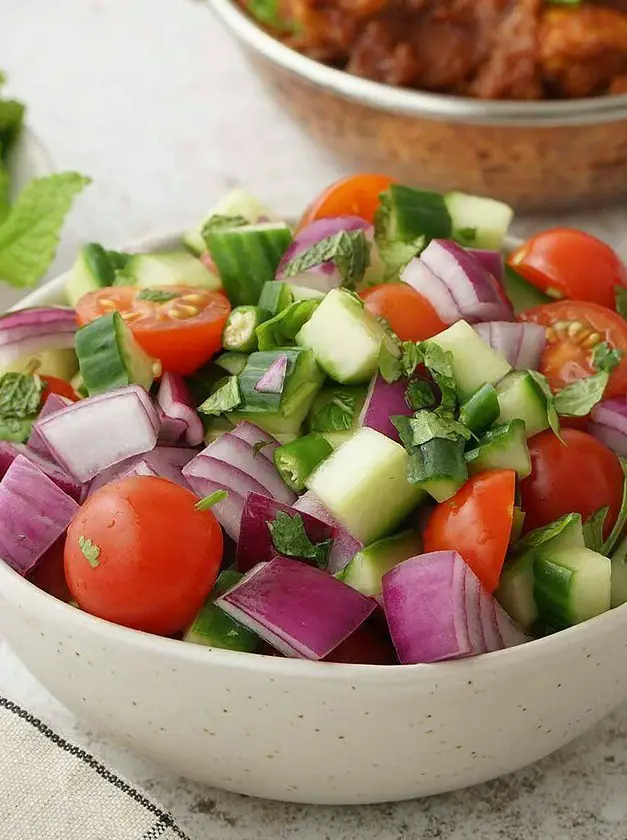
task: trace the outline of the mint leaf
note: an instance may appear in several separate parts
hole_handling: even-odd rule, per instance
[[[274,521],[267,523],[274,547],[279,554],[292,557],[310,559],[314,561],[315,565],[322,569],[326,568],[328,555],[333,541],[329,539],[316,544],[312,543],[306,532],[302,516],[298,513],[291,516],[283,511],[279,511]]]
[[[582,417],[587,415],[602,398],[609,379],[609,373],[604,371],[588,377],[572,382],[555,394],[554,399],[554,408],[560,416],[575,417]]]
[[[23,443],[27,442],[32,430],[32,427],[36,417],[31,417],[23,419],[12,418],[10,417],[6,418],[0,417],[0,440],[18,443]]]
[[[202,230],[202,234],[203,238],[207,235],[213,232],[246,226],[249,224],[248,220],[244,217],[240,215],[230,216],[217,214],[210,217],[205,223]]]
[[[45,385],[39,376],[20,373],[6,373],[0,379],[0,418],[4,419],[11,418],[21,420],[32,417],[38,413],[42,395]]]
[[[616,312],[624,318],[627,319],[627,288],[622,286],[618,286],[614,288],[615,296],[615,306]]]
[[[164,303],[174,299],[179,296],[177,292],[169,292],[164,290],[145,288],[140,291],[136,299],[150,301],[156,303]]]
[[[380,205],[375,214],[375,231],[374,238],[381,258],[386,267],[385,280],[397,278],[406,265],[424,248],[427,243],[426,237],[422,235],[416,237],[400,238],[396,229],[396,215],[393,208],[394,203],[390,191],[380,194]]]
[[[272,350],[293,343],[299,331],[308,320],[319,305],[319,301],[315,299],[307,299],[292,303],[276,315],[258,326],[255,331],[259,350]]]
[[[101,551],[100,547],[84,536],[79,536],[78,541],[81,552],[90,564],[92,568],[96,568],[100,565],[99,558]]]
[[[0,278],[15,287],[27,287],[36,284],[47,270],[54,257],[58,245],[61,228],[75,196],[91,181],[87,178],[72,171],[34,180],[25,187],[0,228]]]
[[[198,408],[198,412],[208,415],[218,415],[222,413],[231,411],[238,407],[242,401],[238,380],[236,376],[232,376],[225,379],[222,383]]]
[[[293,258],[284,268],[284,277],[289,278],[325,262],[332,261],[338,270],[342,279],[342,286],[352,291],[363,278],[370,263],[370,246],[362,229],[353,231],[342,231],[313,245]]]
[[[538,547],[548,542],[561,534],[566,528],[570,527],[576,522],[581,522],[581,515],[578,513],[569,513],[543,527],[534,530],[527,533],[523,539],[519,541],[516,547],[517,550],[525,550]]]
[[[596,370],[600,372],[606,372],[611,373],[620,362],[623,356],[622,350],[612,348],[607,342],[601,342],[594,347],[593,356],[593,364]]]
[[[217,503],[226,499],[229,495],[227,490],[223,489],[219,489],[198,501],[195,505],[195,510],[202,511],[210,510]]]
[[[315,403],[309,417],[309,431],[323,433],[349,431],[352,427],[355,419],[357,403],[356,390],[348,388],[331,391],[323,404]]]
[[[586,547],[592,550],[601,553],[604,544],[603,535],[603,527],[607,516],[609,512],[609,507],[605,506],[596,511],[593,515],[583,523],[583,528],[584,542]]]
[[[389,331],[385,333],[379,349],[378,362],[379,371],[384,380],[390,385],[400,379],[403,375],[402,355],[403,355],[400,343],[394,334]]]

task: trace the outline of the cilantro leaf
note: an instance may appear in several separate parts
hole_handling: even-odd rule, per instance
[[[219,386],[198,408],[198,412],[208,415],[218,415],[222,413],[231,411],[238,407],[242,401],[238,378],[235,376],[231,376],[224,379]]]
[[[616,312],[624,318],[627,319],[627,288],[622,286],[618,286],[614,288],[615,294],[615,306]]]
[[[567,385],[554,395],[554,406],[559,416],[576,417],[582,417],[587,415],[602,398],[609,379],[609,372],[603,371],[573,382]]]
[[[101,551],[100,547],[91,540],[83,536],[79,536],[78,541],[80,549],[82,553],[91,566],[93,568],[97,568],[100,564],[99,558]]]
[[[465,440],[469,440],[472,434],[465,426],[446,414],[424,410],[419,410],[413,417],[399,416],[392,416],[390,419],[398,431],[403,444],[408,451],[435,438],[455,440],[461,437]]]
[[[606,372],[611,373],[620,362],[623,356],[622,350],[612,348],[607,342],[601,342],[594,347],[593,356],[593,364],[596,370],[600,372]]]
[[[457,391],[452,366],[452,354],[448,351],[444,351],[436,344],[426,341],[420,345],[423,355],[423,363],[430,373],[441,392],[441,404],[440,408],[444,411],[454,412],[458,402]]]
[[[603,535],[603,527],[610,508],[606,506],[599,509],[583,523],[583,529],[584,541],[587,548],[597,552],[601,552],[604,544]]]
[[[379,373],[389,385],[403,377],[402,350],[400,343],[394,334],[389,331],[385,333],[379,349],[378,361]]]
[[[562,533],[567,528],[577,521],[581,522],[581,515],[578,513],[569,513],[552,522],[547,525],[529,532],[517,543],[516,550],[524,550],[536,548],[548,542]]]
[[[302,516],[298,513],[291,515],[279,510],[274,521],[267,523],[272,539],[273,544],[278,553],[286,556],[309,559],[313,560],[316,566],[322,569],[326,568],[328,555],[333,540],[328,539],[316,544],[312,543],[306,532]]]
[[[61,228],[75,196],[90,182],[88,178],[73,172],[66,172],[31,181],[22,192],[0,227],[0,277],[9,284],[18,287],[32,286],[39,281],[49,266],[56,252]]]
[[[405,394],[406,403],[415,411],[423,409],[431,409],[435,407],[437,403],[437,399],[432,387],[426,380],[420,379],[414,379],[408,383]]]
[[[284,268],[284,277],[289,278],[318,265],[330,261],[334,263],[342,277],[342,286],[352,291],[363,278],[370,263],[370,246],[362,229],[352,231],[341,231],[313,245],[293,258]]]
[[[559,417],[556,411],[554,397],[547,380],[545,376],[539,372],[534,370],[527,371],[539,388],[544,397],[548,421],[551,429],[559,440],[563,442],[560,433],[560,424]]]
[[[143,288],[137,296],[137,300],[144,300],[156,303],[165,303],[178,297],[178,293],[174,292],[169,292],[162,289],[157,289]]]
[[[44,383],[39,376],[20,373],[6,373],[0,379],[0,418],[12,418],[22,420],[35,415],[38,411],[44,387]]]
[[[315,432],[336,432],[347,431],[351,429],[355,420],[357,405],[357,395],[360,389],[342,388],[338,386],[338,388],[326,394],[322,402],[316,401],[310,413],[309,420],[309,430]]]
[[[217,503],[226,499],[229,495],[227,490],[223,489],[219,489],[198,501],[195,505],[195,509],[198,511],[206,511],[211,509]]]
[[[250,223],[244,216],[238,215],[231,216],[225,215],[215,214],[208,219],[205,223],[202,230],[202,236],[204,237],[208,234],[216,231],[229,229],[246,226]]]

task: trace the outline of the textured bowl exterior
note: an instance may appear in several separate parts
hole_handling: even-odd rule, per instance
[[[580,114],[573,103],[499,103],[487,103],[394,89],[355,78],[299,57],[252,26],[227,0],[212,0],[210,6],[239,42],[251,66],[284,110],[306,129],[308,134],[330,149],[351,170],[382,171],[403,182],[444,192],[452,189],[500,198],[520,210],[541,210],[602,204],[627,196],[627,97],[604,97],[585,101]]]
[[[307,803],[350,804],[402,800],[462,788],[514,771],[558,749],[591,726],[627,697],[627,605],[568,631],[520,647],[459,662],[399,667],[334,665],[221,651],[138,633],[93,618],[37,589],[0,562],[0,630],[31,673],[62,703],[90,724],[173,772],[221,788],[259,797]],[[65,279],[61,276],[23,300],[25,306],[60,303]],[[172,247],[176,235],[143,242],[143,249]]]

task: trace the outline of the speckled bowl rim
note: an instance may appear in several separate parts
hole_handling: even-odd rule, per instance
[[[239,39],[254,51],[289,73],[306,80],[318,88],[382,111],[449,122],[523,127],[597,124],[627,119],[627,94],[612,95],[562,101],[521,102],[517,101],[483,101],[470,98],[417,91],[390,86],[364,79],[330,67],[306,57],[286,46],[262,30],[231,0],[208,0],[207,5],[219,21]]]
[[[324,679],[330,682],[364,682],[388,686],[403,685],[422,677],[427,681],[447,684],[489,675],[501,666],[520,668],[533,666],[538,656],[549,656],[567,645],[578,645],[583,652],[588,641],[611,634],[620,625],[627,622],[627,604],[621,606],[566,630],[511,648],[460,660],[430,664],[402,665],[375,665],[320,662],[225,650],[187,643],[123,627],[84,612],[43,591],[0,560],[0,598],[28,605],[28,612],[44,621],[46,611],[51,611],[59,621],[64,620],[75,627],[78,634],[83,630],[98,631],[114,644],[138,648],[154,655],[177,656],[188,662],[245,670],[280,677],[295,677],[312,680]],[[68,276],[66,272],[42,285],[9,310],[42,305],[58,301],[62,296]],[[143,237],[126,244],[119,250],[167,250],[182,239],[183,231],[177,230]],[[518,241],[512,238],[506,245],[506,249],[514,247]]]

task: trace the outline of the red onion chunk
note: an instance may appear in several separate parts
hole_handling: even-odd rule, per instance
[[[117,480],[130,471],[138,461],[143,461],[153,470],[156,475],[178,484],[186,489],[190,489],[189,485],[183,477],[181,470],[197,453],[195,450],[178,447],[158,446],[149,452],[125,460],[103,471],[92,481],[89,491],[90,495],[102,486]]]
[[[65,493],[77,501],[82,501],[84,485],[76,480],[55,463],[43,457],[29,447],[21,444],[0,441],[0,476],[4,475],[17,457],[21,456],[26,459],[44,474]]]
[[[186,383],[180,375],[171,373],[166,371],[162,376],[157,397],[157,402],[162,412],[169,421],[184,423],[184,436],[187,443],[191,446],[202,444],[204,433],[202,422],[194,407],[192,398]]]
[[[146,460],[139,459],[135,463],[119,476],[119,480],[135,476],[141,476],[160,477],[156,471],[152,468]]]
[[[400,276],[401,281],[407,284],[429,301],[439,317],[445,324],[450,325],[462,319],[462,313],[446,285],[431,270],[427,265],[418,258],[413,258],[402,272]]]
[[[196,490],[197,485],[201,488],[198,492],[205,496],[202,490],[202,482],[207,479],[216,483],[227,490],[236,492],[244,498],[252,492],[262,495],[268,495],[266,488],[244,471],[226,462],[201,453],[182,469],[183,475],[191,487]]]
[[[495,279],[498,283],[502,282],[504,274],[504,267],[503,256],[501,252],[493,250],[484,249],[466,248],[467,252],[473,256]]]
[[[496,623],[501,640],[501,648],[509,648],[530,641],[530,637],[523,633],[506,611],[501,606],[496,599],[491,596],[492,598]]]
[[[524,370],[528,369],[535,370],[539,368],[542,355],[545,349],[547,341],[545,327],[537,324],[529,323],[524,323],[520,325],[523,327],[521,341],[517,358],[513,366],[514,368]]]
[[[402,379],[390,384],[386,382],[381,375],[377,374],[371,382],[366,397],[360,420],[360,425],[371,428],[380,433],[400,443],[400,438],[397,430],[390,418],[397,415],[412,416],[413,412],[406,402],[405,395],[408,380]]]
[[[384,575],[382,581],[382,592],[384,608],[393,642],[401,664],[427,663],[467,656],[471,651],[470,641],[465,615],[465,562],[456,551],[437,551],[411,558],[399,564]]]
[[[160,422],[160,428],[158,438],[159,443],[172,444],[180,442],[184,439],[187,429],[187,425],[183,420],[171,418],[164,414],[161,408],[157,405],[157,411]]]
[[[126,459],[152,450],[156,445],[159,426],[158,415],[146,391],[136,384],[82,400],[37,422],[36,427],[58,463],[79,481],[87,481],[93,478],[100,472]]]
[[[376,608],[375,602],[325,572],[294,559],[279,556],[267,563],[261,563],[250,571],[233,589],[216,599],[216,604],[229,615],[247,627],[286,656],[316,660],[325,658],[360,626]]]
[[[40,420],[72,404],[71,400],[55,393],[50,393],[40,411],[38,418]],[[52,457],[48,447],[36,428],[33,428],[29,437],[27,445],[32,450],[36,452],[43,457],[50,459]]]
[[[589,433],[619,456],[627,459],[627,434],[616,429],[599,423],[590,422],[588,429]]]
[[[212,457],[236,467],[246,473],[253,479],[264,487],[268,495],[280,502],[290,505],[296,500],[296,494],[285,485],[273,463],[255,452],[254,447],[230,433],[226,433],[206,447],[198,457]]]
[[[495,279],[475,257],[460,246],[450,240],[433,239],[419,257],[447,287],[461,312],[463,318],[468,321],[507,320],[512,321],[514,317],[511,306],[500,289]]]
[[[77,327],[75,311],[71,308],[57,307],[41,307],[14,311],[0,318],[0,365],[6,366],[27,355],[31,355],[46,350],[69,349],[74,347],[74,338]]]
[[[251,493],[247,498],[242,517],[236,555],[236,564],[239,572],[247,572],[260,562],[270,562],[278,553],[273,543],[268,523],[276,519],[277,513],[281,511],[291,516],[298,514],[302,517],[305,532],[312,543],[316,544],[333,538],[335,531],[334,527],[308,514],[256,493]]]
[[[325,293],[341,284],[341,276],[333,261],[328,261],[289,278],[285,278],[284,274],[286,266],[298,255],[319,242],[343,231],[363,230],[372,237],[372,226],[362,218],[355,216],[343,216],[315,220],[297,233],[292,242],[280,261],[275,277],[277,281],[289,280],[291,284],[300,285],[318,290]]]
[[[309,514],[313,517],[326,523],[334,528],[334,541],[328,559],[327,571],[331,574],[335,574],[343,570],[358,552],[363,549],[364,544],[352,536],[338,520],[334,518],[328,510],[322,503],[311,491],[307,491],[294,502],[292,509]]]
[[[281,444],[271,435],[252,423],[245,421],[237,424],[230,432],[231,435],[240,439],[252,446],[257,448],[257,452],[263,455],[272,462],[272,454]],[[260,446],[263,442],[264,446]]]
[[[487,651],[483,630],[481,616],[481,606],[482,588],[479,580],[475,574],[466,565],[466,572],[464,582],[466,619],[471,654],[479,654]]]
[[[261,393],[281,394],[284,386],[288,363],[288,359],[286,354],[280,354],[271,364],[258,380],[254,387],[255,390]]]
[[[535,324],[506,321],[490,321],[477,324],[473,327],[478,335],[497,352],[506,359],[514,369],[538,369],[546,343],[546,332],[544,327]]]
[[[26,575],[46,552],[65,531],[79,508],[77,502],[65,493],[28,459],[19,455],[10,466],[0,483],[0,557],[13,569],[21,575]]]

